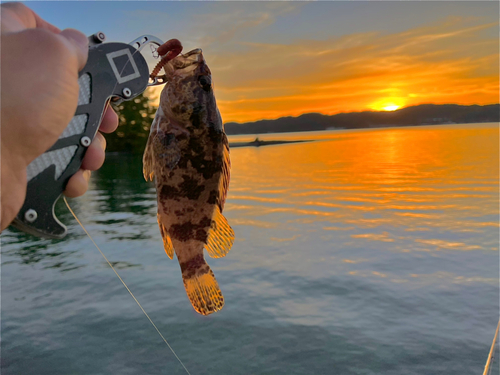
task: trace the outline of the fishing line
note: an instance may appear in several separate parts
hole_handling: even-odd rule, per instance
[[[147,313],[129,288],[113,266],[104,254],[81,222],[76,215],[69,205],[65,197],[63,196],[64,201],[69,210],[75,219],[93,243],[94,245],[103,257],[127,290],[147,318],[165,343],[176,358],[185,370],[187,374],[191,375],[181,360],[167,341],[155,324]]]
[[[63,195],[63,200],[71,213],[75,219],[87,235],[110,267],[119,279],[129,293],[147,318],[151,324],[168,347],[172,353],[184,369],[188,375],[192,375],[191,374],[166,339],[147,313],[142,306],[135,296],[129,288],[113,266],[99,247],[71,208],[68,202]],[[109,108],[110,104],[110,100],[108,100],[105,105],[103,112],[103,115],[108,108]],[[137,50],[133,52],[132,56],[141,51]],[[123,72],[126,66],[124,66],[120,74]],[[119,84],[115,83],[115,88]]]

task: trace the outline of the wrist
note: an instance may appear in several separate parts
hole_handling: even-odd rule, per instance
[[[24,160],[17,157],[2,141],[1,148],[1,161],[0,184],[0,214],[1,218],[0,225],[0,230],[5,229],[12,221],[20,210],[25,199],[27,183],[26,164]],[[5,138],[2,135],[2,140]]]

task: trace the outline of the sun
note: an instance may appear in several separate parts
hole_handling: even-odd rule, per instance
[[[388,105],[382,108],[383,110],[388,111],[394,111],[400,108],[400,106],[393,104],[389,104],[391,105]]]
[[[403,98],[399,97],[385,97],[387,98],[380,99],[372,103],[370,106],[371,109],[377,111],[393,111],[397,110],[401,108],[405,105],[405,101]]]

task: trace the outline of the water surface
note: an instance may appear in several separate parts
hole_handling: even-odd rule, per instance
[[[232,150],[232,178],[225,213],[237,236],[234,246],[225,259],[208,259],[227,301],[223,310],[206,318],[195,313],[185,295],[178,263],[165,255],[156,221],[156,197],[153,185],[143,181],[140,156],[110,155],[102,169],[94,175],[89,193],[69,202],[192,374],[481,374],[498,320],[499,299],[498,150],[499,138],[498,123],[420,127],[259,135],[264,140],[310,139],[314,142]],[[2,233],[2,374],[181,374],[185,373],[111,270],[62,204],[57,207],[59,218],[69,226],[69,236],[62,241],[40,240],[10,229]],[[234,136],[231,141],[254,140],[252,136]]]

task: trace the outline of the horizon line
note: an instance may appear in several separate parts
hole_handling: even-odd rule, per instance
[[[441,104],[431,103],[425,103],[414,105],[402,107],[394,110],[369,110],[344,112],[340,112],[329,114],[318,112],[306,112],[295,116],[293,115],[282,116],[275,118],[265,118],[253,121],[239,122],[234,121],[224,122],[223,125],[230,124],[237,124],[241,125],[245,124],[254,123],[262,121],[272,121],[281,119],[286,118],[297,118],[305,115],[314,114],[318,114],[324,116],[334,116],[340,114],[363,113],[367,112],[376,113],[382,113],[397,112],[401,110],[414,107],[434,105],[432,106],[442,106],[453,105],[465,107],[480,106],[480,107],[496,105],[500,105],[500,102],[496,103],[484,104],[472,104],[464,105],[466,104],[448,103]]]

